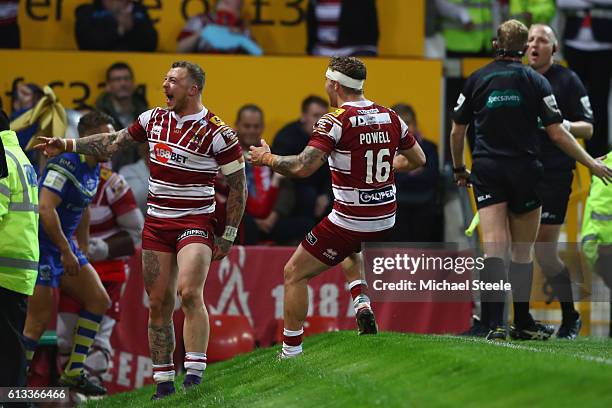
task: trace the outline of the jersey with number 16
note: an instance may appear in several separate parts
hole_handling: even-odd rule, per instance
[[[393,110],[366,100],[355,102],[345,103],[341,108],[325,115],[318,121],[313,130],[309,145],[329,154],[329,165],[331,172],[334,197],[334,205],[328,219],[336,225],[353,231],[368,232],[382,231],[393,227],[395,220],[396,202],[395,198],[396,192],[392,165],[394,156],[398,150],[408,150],[417,142],[403,121]]]

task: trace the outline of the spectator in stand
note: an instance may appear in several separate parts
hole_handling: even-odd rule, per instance
[[[408,126],[427,157],[425,166],[406,173],[396,172],[395,179],[397,190],[396,198],[398,207],[395,226],[388,241],[423,242],[442,242],[443,228],[443,214],[441,202],[439,195],[439,163],[436,143],[424,139],[418,128],[416,114],[413,108],[409,104],[395,104],[392,108]]]
[[[586,142],[587,151],[594,157],[605,155],[609,150],[609,134],[608,102],[610,90],[610,81],[612,73],[612,0],[557,0],[557,5],[564,13],[566,17],[565,29],[563,34],[564,48],[564,55],[568,62],[569,68],[576,72],[586,87],[591,104],[594,118],[594,126],[592,138]]]
[[[10,117],[11,122],[16,119],[29,110],[33,108],[44,95],[43,91],[38,85],[31,83],[18,82],[13,90],[12,99],[12,113]],[[36,124],[17,132],[18,139],[21,149],[25,151],[26,146],[30,140],[38,130],[38,125]],[[34,151],[25,152],[34,167],[38,172],[38,153]]]
[[[11,49],[16,49],[20,48],[20,33],[17,21],[19,4],[19,0],[0,0],[0,48]]]
[[[321,219],[323,215],[327,214],[331,203],[331,177],[327,162],[309,178],[289,180],[285,181],[292,184],[295,191],[295,204],[291,210],[283,205],[287,203],[283,200],[279,200],[275,209],[267,220],[261,221],[261,226],[267,229],[271,229],[279,213],[286,215],[307,217],[316,221]],[[301,118],[288,124],[279,131],[273,141],[272,150],[275,154],[284,155],[297,155],[305,148],[309,141],[314,126],[321,116],[328,112],[329,106],[327,101],[317,96],[310,96],[304,99],[301,106]]]
[[[246,23],[241,17],[241,12],[244,0],[218,0],[214,11],[204,14],[197,15],[189,19],[186,23],[178,38],[177,52],[184,53],[215,53],[263,55],[262,49],[253,39]]]
[[[262,167],[254,167],[247,163],[245,167],[248,194],[245,213],[242,224],[244,244],[256,244],[261,241],[264,231],[260,230],[255,220],[267,218],[274,208],[279,192],[279,184],[282,176]],[[264,113],[257,105],[248,104],[241,107],[238,112],[235,126],[242,149],[245,156],[249,151],[250,146],[259,146],[264,129]]]
[[[379,28],[375,0],[309,0],[307,8],[307,53],[311,55],[326,56],[376,56],[378,52]]]
[[[138,207],[145,217],[147,213],[147,199],[149,187],[149,176],[150,174],[148,164],[149,148],[148,144],[140,144],[137,149],[140,157],[136,163],[125,165],[120,169],[119,174],[125,178],[133,193]]]
[[[158,35],[148,14],[147,10],[142,4],[129,0],[94,0],[92,4],[85,4],[78,7],[75,12],[76,18],[76,39],[80,50],[116,51],[155,51],[158,40]]]
[[[96,108],[112,117],[116,124],[120,128],[125,128],[132,124],[140,114],[148,109],[148,103],[145,97],[135,87],[133,71],[129,65],[123,62],[116,62],[107,69],[106,76],[106,91],[100,95],[96,102]],[[133,147],[122,151],[113,156],[113,170],[117,171],[124,165],[134,163],[139,160],[140,156],[138,152],[138,146]]]

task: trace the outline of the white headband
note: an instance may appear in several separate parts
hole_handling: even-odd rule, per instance
[[[338,71],[335,71],[330,68],[328,68],[326,72],[326,78],[330,80],[336,81],[340,84],[346,87],[359,90],[363,90],[364,80],[357,80],[350,77]]]

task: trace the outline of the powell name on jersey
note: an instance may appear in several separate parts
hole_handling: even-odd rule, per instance
[[[315,124],[309,145],[330,154],[328,160],[332,176],[332,185],[334,196],[334,206],[329,218],[332,223],[349,230],[365,232],[383,231],[394,226],[396,209],[394,176],[392,167],[393,159],[397,151],[410,149],[414,145],[415,141],[407,126],[396,113],[385,107],[366,100],[344,104],[341,108],[325,115]]]

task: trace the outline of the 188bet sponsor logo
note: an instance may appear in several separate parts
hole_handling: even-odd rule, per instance
[[[157,143],[154,147],[154,153],[156,160],[160,162],[165,164],[170,160],[174,162],[181,163],[186,163],[188,157],[174,152],[171,147],[163,143]]]

